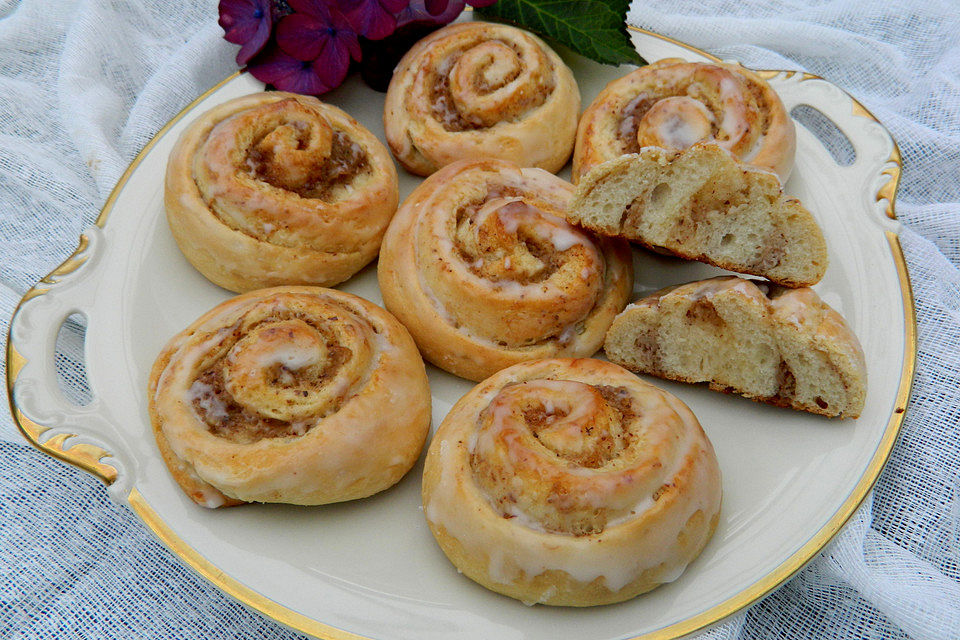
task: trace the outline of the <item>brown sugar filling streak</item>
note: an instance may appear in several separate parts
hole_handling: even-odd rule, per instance
[[[300,421],[287,421],[264,416],[241,405],[227,391],[221,364],[232,346],[223,350],[223,356],[197,376],[190,390],[192,408],[213,435],[236,443],[247,444],[268,438],[302,436],[314,426],[315,419]],[[268,380],[271,386],[288,387],[298,386],[301,396],[306,397],[313,393],[312,388],[323,384],[325,380],[332,379],[353,354],[350,349],[337,344],[327,337],[327,363],[323,370],[304,380],[301,374],[280,364],[272,365]],[[316,328],[322,334],[326,333],[322,326],[303,314],[289,314],[289,318],[297,318]],[[267,318],[251,326],[250,331],[279,318]],[[334,413],[338,407],[332,405],[327,413]],[[241,337],[234,335],[234,345]]]
[[[489,254],[479,247],[480,251],[472,251],[461,242],[456,243],[458,254],[463,261],[475,275],[490,280],[508,279],[523,285],[541,282],[549,278],[560,266],[559,256],[553,247],[548,247],[544,241],[518,229],[517,239],[532,256],[545,265],[534,273],[518,270],[498,256]],[[458,209],[455,217],[456,236],[473,232],[473,221],[476,214],[483,205],[493,200],[503,198],[522,197],[523,192],[518,188],[491,182],[486,187],[486,195],[476,200],[465,203]]]
[[[361,146],[352,141],[347,133],[336,129],[332,137],[330,153],[324,161],[313,166],[305,182],[292,188],[282,182],[282,177],[276,173],[282,170],[282,164],[275,163],[272,149],[263,150],[256,140],[247,151],[245,166],[253,177],[276,187],[290,190],[303,198],[330,201],[336,187],[350,183],[357,177],[371,171],[369,160]]]

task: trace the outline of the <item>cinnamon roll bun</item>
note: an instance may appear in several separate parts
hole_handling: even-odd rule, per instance
[[[611,360],[634,371],[689,383],[707,382],[712,390],[743,395],[753,400],[833,417],[858,418],[864,406],[867,386],[867,371],[862,347],[843,317],[828,305],[810,288],[784,289],[767,283],[726,276],[670,287],[635,302],[616,318],[605,340],[605,352]]]
[[[699,142],[714,142],[731,152],[740,160],[776,173],[785,182],[793,165],[796,145],[794,125],[779,97],[766,81],[755,73],[739,65],[723,63],[695,63],[673,58],[667,58],[638,69],[608,84],[583,114],[578,127],[573,163],[573,179],[574,183],[598,164],[626,153],[637,153],[645,146],[656,146],[675,152]]]
[[[693,414],[682,402],[611,363],[584,359],[526,362],[501,371],[475,387],[455,405],[440,426],[428,449],[423,480],[424,512],[430,528],[445,554],[462,573],[489,589],[529,603],[578,606],[598,605],[626,600],[678,577],[705,546],[718,522],[721,499],[720,473],[713,448]]]
[[[626,241],[600,239],[566,222],[562,217],[574,194],[572,185],[540,169],[523,169],[502,160],[490,160],[453,163],[425,180],[400,207],[385,236],[377,270],[385,307],[397,316],[411,332],[425,358],[457,376],[478,380],[519,361],[559,356],[590,356],[597,350],[612,319],[626,304],[632,284],[632,258]]]
[[[571,71],[544,42],[532,34],[507,25],[476,22],[452,24],[422,39],[402,58],[389,85],[385,104],[384,123],[387,141],[398,161],[410,172],[425,176],[454,161],[464,159],[499,158],[513,161],[524,167],[539,167],[554,173],[564,166],[572,151],[580,105],[579,89]]]
[[[218,305],[169,341],[154,363],[149,382],[149,411],[158,445],[169,470],[190,498],[202,506],[217,507],[249,502],[275,502],[314,505],[365,497],[392,486],[409,470],[419,456],[430,425],[430,396],[424,365],[409,334],[392,315],[369,302],[347,293],[314,287],[282,287],[246,293]]]
[[[201,273],[216,284],[236,292],[287,284],[332,286],[349,278],[377,255],[380,241],[399,200],[396,170],[387,150],[370,132],[343,111],[314,98],[279,92],[268,92],[233,99],[204,113],[183,132],[170,157],[166,176],[165,205],[170,228],[183,254]]]

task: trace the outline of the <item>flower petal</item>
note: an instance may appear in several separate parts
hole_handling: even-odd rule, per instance
[[[336,9],[331,9],[331,21],[334,31],[331,35],[331,38],[336,40],[349,51],[351,57],[358,61],[361,59],[361,51],[357,35],[354,27],[350,20],[346,16]]]
[[[473,7],[484,7],[489,6],[496,3],[499,0],[466,0],[467,4],[471,5]]]
[[[404,9],[409,4],[409,0],[378,0],[385,10],[394,14]]]
[[[373,40],[378,40],[390,35],[396,28],[396,17],[388,12],[379,0],[360,0],[348,9],[346,14],[357,34]]]
[[[286,54],[278,48],[273,48],[255,60],[248,66],[248,70],[254,77],[263,82],[272,85],[281,90],[310,95],[318,95],[326,92],[332,87],[325,84],[314,68],[314,64],[304,62]]]
[[[256,35],[263,21],[267,21],[269,30],[270,15],[269,6],[266,0],[221,0],[219,7],[219,18],[218,22],[225,32],[224,38],[229,42],[243,45]]]
[[[341,84],[346,77],[350,64],[350,55],[347,48],[335,38],[331,38],[313,63],[313,70],[322,82],[331,89]]]
[[[450,0],[424,0],[424,5],[426,10],[431,16],[435,16],[439,15],[445,11]]]
[[[276,37],[277,43],[282,50],[289,55],[303,61],[311,61],[319,55],[332,35],[333,27],[328,21],[312,15],[295,13],[281,19],[276,28]]]
[[[302,13],[322,18],[328,21],[329,17],[329,3],[322,0],[288,0],[288,3],[292,9],[298,13]]]
[[[254,56],[262,50],[264,46],[270,38],[272,24],[270,18],[260,20],[257,31],[253,35],[241,48],[236,57],[237,64],[244,67]]]

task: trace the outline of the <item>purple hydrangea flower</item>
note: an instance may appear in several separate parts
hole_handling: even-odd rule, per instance
[[[340,85],[346,76],[352,59],[360,61],[361,51],[357,35],[352,24],[333,2],[324,2],[320,0],[288,0],[295,12],[282,18],[276,26],[276,47],[270,49],[251,63],[248,69],[254,77],[279,89],[304,94],[319,95]]]
[[[403,53],[418,39],[430,31],[455,19],[467,4],[484,7],[497,0],[220,0],[220,22],[227,40],[242,46],[236,58],[254,77],[281,90],[313,95],[322,94],[340,85],[354,62],[370,56],[372,62],[361,67],[365,81],[371,82],[368,76],[389,79],[389,72]]]
[[[371,40],[377,40],[387,37],[396,29],[397,23],[396,14],[406,9],[409,4],[409,0],[343,0],[344,12],[353,24],[358,34]]]
[[[272,26],[272,9],[270,0],[221,0],[219,4],[219,23],[225,33],[224,38],[229,42],[242,45],[236,57],[237,63],[243,66],[262,49],[270,37]]]

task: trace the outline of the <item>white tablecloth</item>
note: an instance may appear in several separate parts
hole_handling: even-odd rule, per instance
[[[960,9],[955,0],[723,0],[650,0],[632,7],[629,22],[759,68],[802,68],[829,79],[855,95],[890,128],[902,149],[905,167],[896,211],[906,227],[901,237],[917,302],[920,346],[916,382],[902,435],[875,491],[834,542],[805,570],[768,598],[708,633],[721,638],[876,638],[957,639],[960,635],[960,264]],[[93,222],[108,193],[128,163],[162,125],[194,97],[233,71],[235,47],[222,40],[215,1],[0,0],[0,328],[3,332],[20,295],[71,252],[82,229]],[[0,415],[0,638],[289,638],[297,636],[235,603],[188,570],[155,541],[129,510],[111,503],[98,481],[27,447],[4,411]],[[64,391],[80,400],[87,392],[78,368],[82,329],[73,324],[61,339]]]

